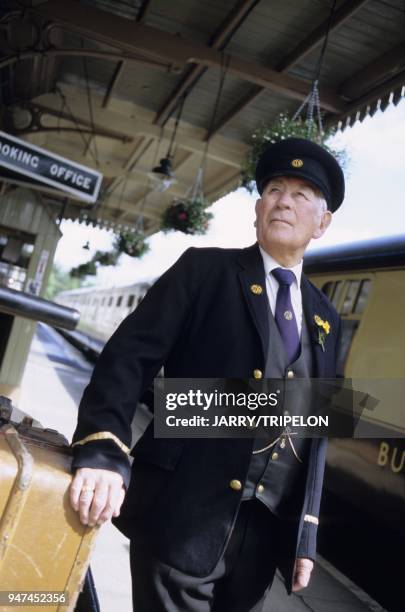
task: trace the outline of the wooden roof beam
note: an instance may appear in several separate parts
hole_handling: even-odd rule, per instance
[[[208,141],[224,127],[229,123],[242,111],[255,100],[258,96],[264,89],[263,87],[254,86],[250,91],[233,106],[213,127],[206,135],[205,140]]]
[[[220,178],[219,181],[215,182],[211,188],[205,194],[208,200],[212,200],[214,197],[218,198],[218,197],[236,187],[240,182],[241,175],[240,171],[236,173],[230,172],[224,178],[223,174]]]
[[[41,114],[52,116],[60,120],[71,122],[75,125],[79,132],[80,127],[84,127],[91,128],[96,136],[111,138],[115,140],[120,140],[129,143],[134,139],[121,131],[108,129],[101,125],[93,125],[89,118],[73,116],[65,111],[58,110],[52,107],[44,105],[40,103],[30,102],[32,103],[27,103],[27,107],[34,113],[38,111]],[[43,126],[46,128],[50,128],[52,126]],[[32,130],[31,133],[35,133]]]
[[[118,175],[113,180],[106,190],[107,194],[111,194],[122,182],[128,175],[141,158],[147,151],[155,140],[152,138],[146,138],[144,135],[138,142],[133,150],[125,162],[122,166],[122,172]]]
[[[380,85],[405,69],[405,42],[402,43],[358,71],[340,85],[339,91],[343,96],[349,100],[355,100],[361,96],[365,95],[369,90]]]
[[[403,71],[366,93],[358,99],[348,104],[346,111],[340,115],[329,116],[325,123],[328,126],[337,124],[337,123],[355,115],[357,111],[367,112],[365,113],[368,114],[367,107],[371,110],[373,106],[377,105],[379,100],[385,98],[388,100],[390,93],[401,87],[405,86],[405,69]]]
[[[280,72],[286,71],[300,61],[320,44],[326,36],[329,24],[329,17],[316,28],[284,58],[276,65],[275,69]],[[335,11],[331,25],[330,32],[334,31],[344,23],[370,0],[347,0]]]
[[[327,19],[316,28],[303,40],[280,62],[276,65],[275,70],[281,73],[286,71],[292,67],[300,61],[323,41],[326,34],[329,23],[329,19]],[[265,88],[258,86],[251,90],[249,94],[236,103],[234,107],[219,121],[208,136],[209,137],[215,134],[231,121],[245,108],[257,99]],[[348,0],[338,8],[333,18],[331,26],[331,32],[335,30],[343,24],[369,0]]]
[[[148,12],[150,11],[151,5],[151,0],[143,0],[141,7],[140,7],[136,17],[136,21],[137,23],[141,23],[145,21],[147,17]]]
[[[146,137],[143,137],[129,157],[123,165],[122,168],[124,172],[119,173],[108,187],[107,189],[107,193],[111,193],[121,184],[123,180],[134,180],[130,175],[134,173],[143,174],[146,178],[152,167],[148,169],[147,168],[141,169],[136,168],[136,166],[145,153],[149,150],[155,139],[146,140]],[[182,150],[177,154],[175,155],[176,161],[173,167],[173,172],[176,173],[181,167],[184,164],[192,157],[193,153],[189,151]],[[156,163],[160,163],[158,159]]]
[[[53,0],[34,9],[36,14],[41,15],[44,19],[53,20],[61,24],[61,27],[97,41],[132,52],[140,52],[152,58],[169,60],[173,65],[183,67],[189,63],[202,65],[221,69],[223,62],[222,53],[214,49],[182,39],[172,34],[147,26],[136,24],[128,20],[82,4],[74,0]],[[279,73],[264,66],[229,56],[228,71],[238,78],[275,91],[289,97],[303,101],[308,95],[308,81]],[[345,110],[345,105],[335,93],[323,89],[321,93],[322,106],[328,111],[337,113]]]
[[[120,208],[118,208],[118,202],[116,202],[116,206],[108,206],[103,204],[101,210],[101,214],[102,218],[105,218],[118,224],[126,221],[123,221],[123,217],[128,213],[135,213],[138,211],[134,210],[132,205],[130,209],[126,207],[122,208],[122,202]],[[155,214],[145,210],[143,212],[143,216],[149,220],[153,222],[157,222],[159,220],[159,216]]]
[[[216,49],[223,49],[231,37],[244,21],[259,0],[239,0],[214,35],[209,43],[209,47]],[[191,89],[206,71],[205,67],[197,65],[189,69],[187,73],[166,100],[158,111],[154,120],[155,124],[163,124],[175,108],[183,94]]]
[[[129,185],[136,183],[141,183],[145,185],[149,182],[149,191],[153,191],[153,183],[152,179],[149,179],[148,174],[151,170],[151,168],[144,166],[134,167],[134,168],[122,175],[117,177],[113,182],[117,182],[115,186],[111,188],[112,185],[107,186],[106,195],[111,195],[115,189],[119,194],[120,187],[124,182]],[[166,190],[168,192],[175,195],[184,195],[190,184],[180,181],[178,178],[175,183]],[[156,182],[155,184],[157,188],[160,184]],[[174,175],[176,173],[177,168],[174,168]]]
[[[106,91],[104,97],[102,104],[102,108],[107,108],[111,100],[113,93],[114,88],[116,87],[122,75],[123,70],[125,63],[124,61],[119,61],[117,64],[108,86]]]
[[[94,127],[96,131],[105,129],[105,125],[115,125],[114,134],[131,139],[147,136],[156,140],[161,138],[161,128],[149,122],[143,117],[139,119],[129,117],[119,112],[101,108],[102,98],[98,93],[92,93],[93,107]],[[208,158],[236,167],[240,167],[240,162],[248,149],[247,145],[219,136],[212,142],[208,152]],[[203,153],[205,148],[204,138],[205,130],[180,122],[178,129],[176,143],[183,149],[196,153]],[[69,112],[64,114],[63,118],[70,121],[74,124],[85,125],[89,123],[87,108],[84,96],[66,86],[63,92],[71,90],[70,94],[65,96]],[[51,93],[37,97],[32,103],[44,113],[48,113],[54,116],[60,116],[60,97]]]

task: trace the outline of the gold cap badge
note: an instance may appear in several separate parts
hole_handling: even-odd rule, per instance
[[[262,286],[257,284],[254,284],[250,286],[250,289],[253,294],[258,295],[262,294],[263,290]]]
[[[295,159],[291,161],[291,165],[295,168],[301,168],[304,164],[303,160],[301,159]]]

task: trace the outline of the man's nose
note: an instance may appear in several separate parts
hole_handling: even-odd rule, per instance
[[[279,199],[278,197],[277,205],[281,208],[291,208],[293,204],[293,200],[292,195],[288,192],[280,192]]]

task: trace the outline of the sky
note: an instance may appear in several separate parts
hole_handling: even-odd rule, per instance
[[[312,241],[309,248],[313,249],[331,245],[354,242],[374,237],[405,234],[405,98],[396,106],[390,105],[384,112],[378,111],[372,118],[368,117],[334,136],[330,144],[336,148],[344,147],[349,157],[346,172],[346,196],[341,208],[334,214],[332,224],[322,238]],[[189,246],[244,247],[255,243],[254,210],[257,193],[250,194],[242,187],[215,202],[209,209],[214,215],[206,236],[188,236],[179,232],[164,234],[160,232],[150,237],[149,242],[151,249],[142,259],[134,259],[122,254],[117,267],[101,267],[94,281],[99,286],[121,286],[155,278],[164,272]],[[55,263],[65,270],[89,260],[96,250],[110,250],[112,243],[112,233],[65,220],[61,225],[62,236],[57,247]],[[91,250],[80,248],[88,241]]]

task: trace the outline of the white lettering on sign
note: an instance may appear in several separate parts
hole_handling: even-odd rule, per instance
[[[19,174],[30,179],[23,178],[35,188],[40,189],[39,184],[44,184],[75,195],[86,201],[95,202],[98,196],[103,176],[100,172],[63,158],[56,154],[19,139],[0,130],[0,177],[3,173],[3,168],[7,168],[15,174]],[[12,182],[17,182],[21,179],[5,174],[5,180]]]
[[[62,165],[58,165],[57,163],[53,163],[50,168],[51,175],[70,183],[79,187],[83,187],[86,189],[90,189],[90,184],[91,178],[84,175],[78,172],[75,172],[69,169]]]
[[[39,162],[39,157],[31,153],[26,152],[19,148],[0,141],[0,153],[5,156],[22,163],[26,165],[34,168],[38,168]]]

